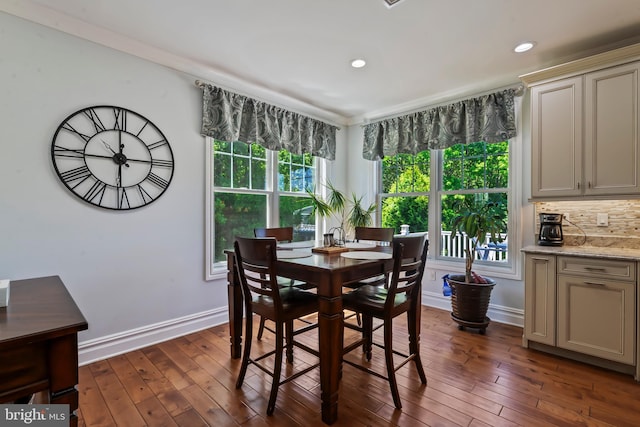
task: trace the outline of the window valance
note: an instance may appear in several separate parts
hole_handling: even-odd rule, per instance
[[[482,141],[490,143],[504,141],[516,135],[516,129],[514,105],[514,96],[518,95],[520,89],[513,88],[478,97],[365,125],[364,130],[363,159],[375,160],[401,153],[412,154],[431,149],[443,149],[461,143],[465,144]]]
[[[202,134],[218,140],[231,142],[238,141],[249,143],[256,143],[268,149],[275,150],[285,150],[298,155],[309,153],[330,160],[335,160],[336,134],[337,127],[325,123],[275,106],[210,85],[197,81],[196,85],[203,89],[203,101]]]

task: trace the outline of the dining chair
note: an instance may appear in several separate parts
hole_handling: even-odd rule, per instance
[[[359,242],[363,240],[374,242],[380,246],[386,246],[390,245],[394,238],[394,228],[367,227],[355,227],[355,240]],[[388,275],[381,275],[358,282],[348,284],[347,287],[352,288],[356,288],[364,284],[385,284],[388,280]]]
[[[378,285],[364,285],[343,296],[343,308],[362,314],[362,338],[343,348],[343,362],[383,379],[389,382],[395,407],[401,409],[401,403],[396,380],[395,372],[407,363],[413,361],[422,384],[427,382],[420,356],[417,320],[420,307],[421,283],[424,271],[428,249],[428,242],[423,235],[395,237],[393,241],[393,252],[394,264],[388,288]],[[372,345],[384,349],[387,375],[385,376],[368,367],[345,358],[344,355],[361,346],[364,348],[367,361],[371,361]],[[393,348],[393,318],[405,313],[407,317],[409,344],[409,355],[405,354]],[[381,319],[384,332],[383,345],[373,341],[373,318]],[[394,354],[405,358],[395,366]]]
[[[264,227],[260,228],[254,228],[254,236],[257,238],[271,237],[276,239],[277,243],[287,243],[293,241],[293,227]],[[278,277],[278,283],[282,286],[294,286],[303,289],[312,289],[316,286],[301,281],[293,280],[288,278]],[[275,332],[274,330],[266,325],[264,317],[261,317],[258,330],[257,339],[261,340],[265,329],[271,332]],[[303,323],[311,324],[311,322],[303,319]]]
[[[393,239],[394,235],[394,228],[380,227],[355,227],[355,237],[354,237],[356,241],[362,241],[362,240],[375,242],[380,245],[380,244],[387,245],[391,243]]]
[[[394,235],[394,229],[385,227],[355,227],[355,234],[354,239],[356,242],[365,241],[375,242],[378,245],[388,245],[392,242]],[[367,279],[362,281],[345,284],[345,288],[354,289],[366,284],[386,284],[388,281],[388,275],[386,274]],[[355,316],[358,327],[361,326],[361,316],[357,313],[345,316],[345,320]]]
[[[310,325],[294,331],[293,320],[318,312],[318,299],[316,294],[290,286],[284,287],[280,286],[277,279],[276,238],[247,238],[237,237],[234,246],[237,269],[243,292],[246,316],[245,323],[245,344],[241,366],[236,385],[236,390],[242,387],[248,366],[252,364],[272,377],[272,384],[267,409],[267,415],[273,414],[279,386],[288,382],[314,369],[319,363],[307,367],[289,376],[281,381],[282,353],[286,348],[287,362],[293,363],[293,347],[297,346],[319,358],[319,352],[295,340],[296,336],[311,329]],[[275,349],[253,358],[251,356],[253,325],[253,312],[275,322]],[[260,361],[275,354],[273,371]]]
[[[279,242],[293,242],[293,227],[272,227],[270,228],[254,228],[254,237],[273,237]]]

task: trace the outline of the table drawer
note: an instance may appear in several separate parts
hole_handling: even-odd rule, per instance
[[[39,382],[42,386],[42,383],[48,381],[46,355],[46,348],[44,342],[38,342],[16,348],[11,348],[3,349],[0,353],[0,400],[19,390],[32,391]]]
[[[636,281],[636,263],[631,261],[623,261],[593,258],[572,257],[566,256],[559,256],[557,265],[558,273],[584,276],[589,277],[596,277],[620,280],[629,281]]]

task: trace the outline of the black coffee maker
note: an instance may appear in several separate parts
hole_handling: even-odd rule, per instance
[[[540,224],[540,228],[538,240],[538,245],[547,246],[561,246],[563,243],[563,235],[562,226],[563,214],[555,213],[539,213]]]

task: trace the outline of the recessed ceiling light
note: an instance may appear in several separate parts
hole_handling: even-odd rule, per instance
[[[514,50],[515,52],[520,53],[525,52],[533,48],[535,44],[535,42],[524,42],[519,44],[514,48]]]
[[[365,66],[366,65],[366,61],[363,59],[355,59],[351,62],[351,66],[354,68],[361,68]]]

